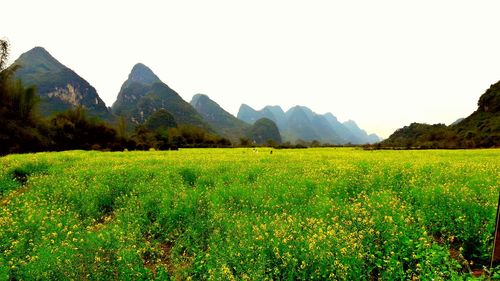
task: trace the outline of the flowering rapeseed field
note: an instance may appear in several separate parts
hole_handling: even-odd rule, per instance
[[[428,151],[368,151],[349,149],[274,150],[262,149],[186,149],[163,152],[124,152],[110,153],[77,151],[6,156],[0,159],[0,280],[44,279],[67,280],[134,280],[138,279],[179,280],[294,280],[298,279],[367,280],[413,280],[468,279],[477,268],[487,267],[484,276],[496,274],[489,266],[500,180],[500,150]]]

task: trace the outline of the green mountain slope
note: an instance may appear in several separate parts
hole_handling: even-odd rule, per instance
[[[377,135],[373,134],[368,135],[366,131],[361,129],[356,123],[356,122],[352,120],[347,121],[342,124],[352,133],[352,139],[349,141],[354,144],[360,144],[375,143],[380,141],[380,139]]]
[[[308,115],[308,112],[300,106],[295,106],[290,109],[286,112],[287,122],[288,124],[286,128],[283,133],[284,137],[287,141],[295,142],[299,140],[307,141],[318,140],[322,139],[318,133],[317,133]]]
[[[284,130],[286,128],[287,122],[285,113],[281,107],[276,105],[277,106],[268,106],[264,107],[262,111],[264,111],[264,117],[269,116],[273,118],[269,118],[274,121],[280,130]]]
[[[190,103],[193,107],[215,131],[217,133],[229,139],[234,143],[238,142],[239,139],[246,136],[246,131],[250,128],[249,124],[235,117],[221,107],[207,96],[202,94],[196,94],[192,99]]]
[[[68,68],[55,59],[51,54],[41,47],[36,47],[23,54],[15,61],[11,67],[18,67],[15,73],[15,78],[22,80],[25,86],[35,86],[41,99],[40,108],[41,115],[47,116],[79,106],[83,106],[87,111],[90,116],[98,117],[105,120],[111,120],[111,115],[106,106],[97,93],[94,87],[72,70]]]
[[[336,132],[336,134],[342,138],[341,144],[342,143],[353,143],[355,137],[349,129],[347,128],[340,122],[338,120],[332,113],[327,113],[323,115],[330,125],[332,129]]]
[[[245,104],[241,104],[237,116],[237,118],[249,124],[251,124],[255,123],[258,119],[262,118],[262,113],[255,110],[249,106]]]
[[[205,129],[211,132],[213,131],[198,112],[188,103],[181,98],[180,95],[163,82],[146,66],[139,63],[134,66],[126,81],[123,84],[115,102],[112,107],[113,114],[124,116],[134,125],[142,124],[155,112],[161,109],[168,111],[174,118],[177,125],[190,125]]]
[[[160,109],[155,112],[149,117],[145,123],[146,128],[152,131],[158,130],[159,129],[166,130],[170,128],[174,128],[177,127],[177,124],[174,117],[166,110],[164,109]]]
[[[469,116],[451,128],[455,130],[465,146],[482,147],[496,147],[500,146],[500,81],[491,86],[479,99],[478,104],[478,109]]]
[[[414,148],[418,147],[423,148],[457,148],[457,137],[455,131],[443,124],[435,124],[433,125],[417,123],[413,123],[408,126],[406,126],[397,130],[387,139],[380,143],[385,147],[397,147]]]
[[[449,126],[442,124],[437,124],[433,125],[413,123],[409,126],[399,129],[392,134],[388,139],[381,142],[381,146],[388,147],[402,147],[447,148],[477,148],[500,147],[500,81],[491,86],[479,99],[478,104],[478,109],[466,118]]]
[[[270,142],[274,142],[276,144],[280,144],[282,141],[281,136],[276,124],[271,120],[267,118],[261,118],[254,123],[249,129],[247,133],[247,137],[253,142],[257,144],[265,144]]]
[[[126,116],[130,115],[135,108],[140,99],[144,97],[154,83],[161,83],[161,80],[146,66],[141,63],[137,63],[132,69],[127,80],[123,83],[116,100],[112,106],[112,112],[117,115],[121,115]]]
[[[323,143],[338,144],[339,144],[347,142],[336,132],[328,121],[323,115],[315,114],[312,118],[311,123],[313,127],[313,128],[317,133],[319,136],[319,141]]]

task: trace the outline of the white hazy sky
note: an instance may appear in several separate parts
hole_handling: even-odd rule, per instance
[[[281,105],[284,110],[298,104],[307,106],[319,113],[331,112],[342,121],[352,119],[369,132],[386,137],[396,129],[412,122],[450,123],[475,111],[478,97],[492,84],[500,80],[500,1],[421,0],[417,1],[396,0],[304,1],[283,0],[221,1],[164,1],[32,0],[14,0],[2,3],[0,37],[5,37],[11,42],[11,61],[35,46],[43,46],[60,61],[91,83],[108,106],[112,105],[122,84],[135,63],[141,62],[149,66],[166,83],[188,102],[195,93],[205,93],[235,116],[242,102],[259,109],[266,105]]]

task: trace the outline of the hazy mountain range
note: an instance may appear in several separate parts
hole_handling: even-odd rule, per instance
[[[108,108],[101,99],[94,87],[72,70],[62,64],[41,47],[36,47],[20,56],[11,67],[19,67],[16,71],[16,78],[21,79],[25,86],[35,86],[41,99],[40,108],[42,115],[47,116],[79,106],[86,108],[89,114],[109,122],[115,122],[120,115],[132,126],[141,125],[162,126],[157,123],[166,120],[168,126],[183,125],[195,126],[228,138],[235,143],[245,137],[257,143],[288,141],[292,143],[300,141],[316,141],[333,144],[360,144],[377,142],[381,139],[374,134],[368,134],[352,120],[342,123],[331,113],[319,114],[304,106],[295,106],[284,112],[280,106],[267,106],[260,110],[255,110],[248,105],[242,104],[236,117],[230,114],[207,96],[202,94],[195,95],[189,103],[183,100],[181,96],[166,84],[148,67],[140,63],[136,64],[123,84],[112,107]]]
[[[267,106],[260,110],[256,110],[245,104],[242,104],[237,115],[239,119],[251,124],[261,118],[268,118],[276,123],[285,141],[295,142],[299,140],[308,141],[317,140],[324,143],[341,144],[350,143],[355,144],[374,143],[380,141],[380,138],[374,134],[368,135],[365,130],[360,129],[354,121],[350,120],[343,123],[339,122],[332,113],[328,113],[321,115],[304,106],[295,106],[284,112],[280,106]]]

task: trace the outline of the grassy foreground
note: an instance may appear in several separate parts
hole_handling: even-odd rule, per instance
[[[330,279],[341,280],[394,280],[467,279],[473,270],[489,263],[500,180],[500,150],[444,151],[366,151],[351,149],[274,150],[272,154],[266,149],[185,149],[171,152],[126,152],[110,153],[78,151],[7,156],[0,159],[0,279],[111,280],[159,279],[262,280]]]

